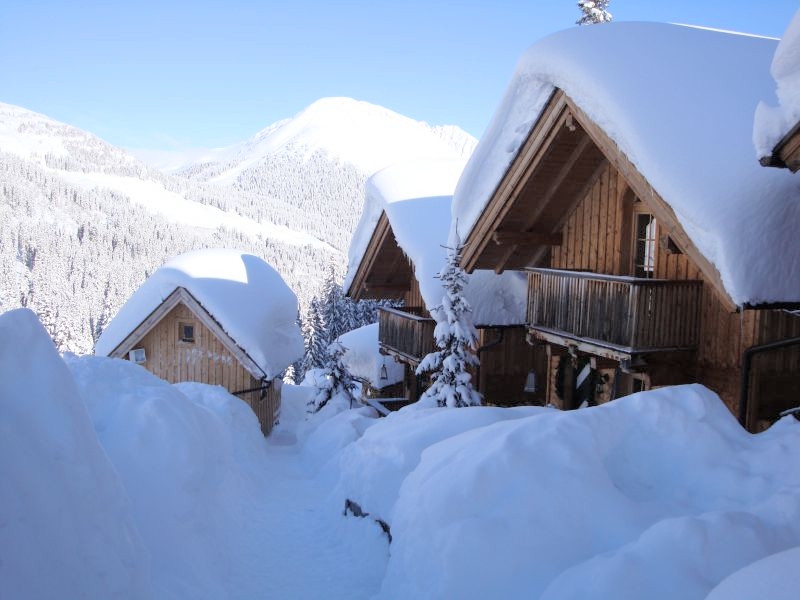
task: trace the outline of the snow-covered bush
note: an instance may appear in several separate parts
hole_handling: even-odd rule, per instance
[[[309,412],[317,412],[333,400],[353,406],[356,401],[356,395],[357,383],[343,362],[343,356],[346,350],[340,342],[334,342],[328,346],[325,364],[316,380],[318,391],[314,398],[308,403]]]

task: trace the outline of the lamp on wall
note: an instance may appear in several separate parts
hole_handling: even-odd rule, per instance
[[[385,362],[385,355],[383,358],[383,363],[380,369],[379,376],[380,381],[387,381],[388,379],[388,371]]]
[[[537,390],[536,374],[534,370],[530,370],[527,375],[523,391],[526,393],[535,393]]]

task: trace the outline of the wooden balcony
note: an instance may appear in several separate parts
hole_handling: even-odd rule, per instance
[[[529,269],[528,325],[536,334],[552,342],[564,345],[575,342],[589,346],[589,350],[617,359],[647,352],[695,349],[698,343],[699,315],[702,282],[646,279],[547,269]]]
[[[402,358],[414,363],[419,363],[425,355],[435,350],[434,334],[435,320],[431,318],[421,316],[419,310],[403,309],[380,308],[379,313],[379,343],[383,349]]]

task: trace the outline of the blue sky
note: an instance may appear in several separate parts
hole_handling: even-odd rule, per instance
[[[487,125],[521,54],[530,44],[549,33],[572,26],[579,15],[575,0],[463,0],[448,3],[435,0],[228,1],[157,2],[13,1],[0,2],[0,101],[28,108],[92,132],[120,147],[165,150],[225,146],[245,139],[277,120],[292,116],[317,99],[328,96],[347,96],[385,106],[402,114],[434,124],[456,124],[479,138]],[[644,20],[686,23],[780,37],[800,3],[796,0],[612,0],[609,7],[616,21]]]

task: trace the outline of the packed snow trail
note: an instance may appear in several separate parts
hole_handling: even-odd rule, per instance
[[[388,541],[377,525],[368,519],[344,518],[341,509],[334,506],[328,499],[330,490],[323,477],[315,477],[295,446],[284,446],[269,442],[264,466],[265,474],[259,496],[260,502],[251,526],[241,540],[242,561],[234,561],[229,598],[330,599],[349,599],[370,598],[379,591],[388,557]]]

